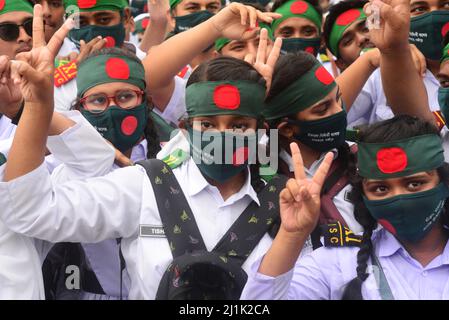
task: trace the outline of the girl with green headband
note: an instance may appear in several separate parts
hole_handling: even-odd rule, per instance
[[[146,99],[145,90],[144,69],[139,59],[134,55],[126,51],[116,48],[107,48],[94,52],[79,63],[77,80],[78,92],[78,97],[74,104],[74,109],[79,110],[82,114],[102,136],[127,157],[131,163],[147,159],[155,158],[160,149],[159,137],[153,119],[156,115],[150,111],[150,102]],[[62,273],[60,278],[56,278],[51,283],[47,283],[46,289],[53,293],[53,298],[57,300],[64,296],[69,295],[77,299],[87,300],[128,298],[129,286],[128,281],[121,283],[120,271],[124,267],[120,262],[118,245],[116,240],[107,240],[96,244],[73,244],[69,243],[59,244],[53,248],[45,264],[50,268],[44,268],[44,275],[53,273],[57,270],[64,270],[67,265],[74,264],[81,266],[80,273],[83,285],[81,289],[77,291],[58,288],[58,283],[65,282],[66,274]],[[87,265],[95,266],[92,270],[83,266]],[[90,70],[97,70],[93,74]]]
[[[43,164],[41,151],[48,131],[47,117],[53,110],[51,90],[42,90],[42,82],[51,83],[52,58],[27,60],[20,63],[26,72],[13,78],[21,81],[22,90],[27,93],[27,100],[7,164],[0,169],[7,173],[1,179],[11,181],[21,176],[23,180],[14,186],[27,189],[16,192],[5,191],[12,183],[0,182],[0,204],[4,210],[0,213],[2,221],[15,232],[24,232],[28,235],[58,242],[64,241],[93,243],[121,237],[121,248],[131,281],[129,299],[178,298],[226,298],[237,299],[246,279],[247,266],[264,254],[271,243],[268,233],[277,220],[278,210],[276,203],[279,188],[284,182],[275,177],[266,185],[251,172],[249,162],[256,149],[248,146],[258,142],[254,131],[263,124],[260,119],[266,89],[264,79],[252,66],[240,60],[223,58],[198,67],[191,76],[187,91],[186,101],[189,119],[184,127],[194,135],[189,135],[192,157],[181,152],[171,155],[166,161],[171,167],[159,161],[148,161],[136,166],[118,169],[103,177],[77,181],[69,181],[62,185],[54,185]],[[195,138],[197,134],[213,137],[213,151]],[[220,156],[222,136],[238,141],[225,142],[225,164]],[[195,267],[185,269],[179,260],[171,265],[174,257],[185,258],[182,263],[193,262]],[[113,76],[123,78],[127,75],[121,69],[113,69]],[[36,47],[32,53],[39,57],[44,48]],[[219,248],[232,246],[232,250],[212,251],[215,247]],[[201,250],[201,255],[185,254],[196,249]],[[198,151],[204,155],[197,164],[195,158]],[[194,264],[200,258],[209,260],[205,263]],[[27,180],[39,181],[39,187]],[[243,141],[243,146],[236,148],[235,144]],[[256,192],[261,189],[266,199]],[[174,227],[167,227],[170,223],[173,218]],[[154,168],[147,172],[143,166]],[[193,224],[195,234],[189,233]],[[219,160],[210,162],[211,157]]]
[[[325,177],[330,165],[331,155],[327,156],[317,173],[311,178],[306,177],[300,151],[296,145],[291,146],[294,161],[295,179],[290,179],[280,196],[281,214],[281,227],[268,253],[255,265],[242,295],[243,299],[266,299],[337,300],[341,299],[392,300],[445,300],[449,298],[448,232],[449,222],[449,166],[444,161],[442,146],[438,131],[432,124],[407,116],[399,116],[364,129],[360,135],[358,166],[359,171],[353,182],[353,190],[350,196],[355,208],[354,213],[357,220],[363,227],[363,235],[355,235],[337,223],[330,226],[324,239],[325,246],[298,260],[304,244],[319,220],[320,195]]]
[[[315,56],[317,55],[321,44],[322,11],[316,0],[307,1],[297,0],[276,0],[273,5],[272,11],[283,15],[282,17],[273,21],[271,28],[273,37],[283,37],[283,44],[282,51],[289,52],[305,51]]]

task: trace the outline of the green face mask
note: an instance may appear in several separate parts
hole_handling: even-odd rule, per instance
[[[131,109],[123,109],[117,106],[111,106],[102,113],[98,114],[92,113],[84,109],[79,110],[82,114],[96,129],[102,136],[113,144],[115,148],[123,152],[127,151],[137,144],[144,134],[144,130],[148,120],[147,103],[145,102]]]
[[[201,11],[186,15],[177,17],[175,17],[176,24],[175,26],[174,33],[177,34],[184,31],[188,30],[196,26],[212,17],[213,15],[212,13],[206,10],[202,10],[204,11]]]
[[[123,45],[125,38],[125,28],[122,22],[118,24],[113,26],[103,26],[91,25],[77,29],[72,29],[69,33],[69,37],[71,41],[75,43],[78,48],[80,47],[80,41],[83,40],[87,43],[93,39],[99,36],[106,38],[107,42],[106,47],[120,47]]]
[[[342,145],[345,141],[347,122],[346,111],[342,111],[322,119],[310,121],[290,120],[288,122],[296,126],[300,129],[300,133],[294,136],[295,139],[315,150],[322,152],[329,151]]]
[[[440,109],[447,123],[449,120],[449,88],[445,88],[441,87],[438,90],[438,98]]]
[[[256,134],[246,135],[245,136],[226,132],[203,132],[196,130],[189,126],[187,129],[189,136],[190,152],[194,160],[202,174],[216,181],[222,183],[235,176],[247,168],[249,163],[255,163],[255,159],[257,154],[257,141]]]
[[[449,188],[443,183],[441,183],[433,189],[427,191],[410,194],[405,194],[382,200],[368,200],[365,196],[363,201],[373,217],[388,231],[400,239],[411,242],[416,242],[420,240],[427,234],[438,219],[443,209],[446,199],[449,195]]]
[[[286,39],[282,39],[281,53],[285,54],[290,53],[295,53],[299,51],[303,51],[307,52],[311,54],[315,57],[318,53],[321,43],[321,38],[302,39],[304,38],[288,38]]]
[[[442,54],[443,44],[443,38],[449,29],[449,11],[434,11],[420,15],[416,17],[412,17],[410,26],[409,39],[410,43],[415,44],[427,59],[432,60],[440,60]]]

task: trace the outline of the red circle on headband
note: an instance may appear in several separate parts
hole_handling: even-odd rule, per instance
[[[130,73],[130,69],[127,63],[123,60],[119,58],[111,58],[107,60],[105,67],[106,74],[111,78],[113,79],[117,79],[124,80],[129,79]]]
[[[291,13],[296,14],[301,14],[305,13],[308,9],[309,4],[303,1],[297,1],[291,4],[290,9]]]
[[[324,66],[320,66],[315,72],[315,75],[318,80],[325,85],[329,85],[329,84],[333,83],[334,79],[330,73],[326,70]]]
[[[398,234],[396,230],[390,222],[384,219],[380,219],[379,221],[378,219],[378,223],[382,225],[386,230],[394,235]]]
[[[132,135],[136,130],[137,129],[138,121],[136,117],[134,116],[128,116],[124,118],[121,124],[121,130],[123,133],[124,134],[128,136]]]
[[[213,100],[217,107],[223,109],[228,109],[233,110],[239,108],[240,104],[240,94],[238,88],[232,85],[224,84],[225,85],[220,85],[215,88],[213,95]]]
[[[235,166],[243,165],[248,160],[249,154],[249,148],[247,147],[240,147],[234,152],[233,156],[233,160],[232,164]]]
[[[95,6],[97,2],[97,0],[79,0],[77,1],[79,9],[86,9],[91,8]]]
[[[304,51],[313,55],[315,55],[315,49],[312,47],[306,47]]]
[[[377,165],[380,171],[387,174],[390,174],[403,171],[407,167],[408,159],[407,155],[403,149],[398,147],[393,147],[391,148],[384,148],[378,151],[376,156],[377,160]]]
[[[144,18],[142,21],[142,26],[145,30],[147,28],[150,20],[149,18]]]
[[[444,38],[446,34],[447,34],[449,30],[449,22],[447,23],[442,27],[441,32],[441,33]]]
[[[340,26],[345,26],[353,22],[358,18],[360,17],[361,13],[359,10],[360,9],[352,9],[350,10],[349,10],[340,15],[336,20],[336,24]]]
[[[5,6],[5,0],[0,0],[0,10],[3,10]]]
[[[116,42],[114,38],[110,36],[108,36],[105,38],[106,42],[105,47],[108,48],[115,47]]]

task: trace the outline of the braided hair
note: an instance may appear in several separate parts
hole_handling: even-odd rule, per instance
[[[357,267],[356,265],[357,276],[348,283],[344,290],[342,300],[363,300],[362,291],[362,284],[368,278],[367,267],[368,262],[373,250],[373,245],[371,240],[373,232],[377,226],[377,222],[370,214],[363,201],[363,194],[362,177],[358,176],[354,176],[351,182],[353,189],[348,197],[354,205],[354,214],[355,218],[364,229],[361,245],[357,255]],[[404,139],[425,134],[440,134],[433,124],[432,124],[407,115],[400,115],[391,119],[377,123],[367,127],[362,128],[359,135],[359,141],[369,143],[377,143],[387,141]],[[449,164],[445,163],[440,167],[436,169],[441,181],[446,182],[449,186]],[[449,201],[446,201],[442,217],[444,225],[449,226]]]
[[[252,81],[260,84],[264,87],[266,87],[266,83],[263,77],[248,63],[242,60],[231,57],[223,56],[219,57],[201,64],[193,72],[189,78],[186,87],[198,82],[206,81],[237,80],[241,80]],[[262,190],[265,185],[261,179],[259,171],[260,167],[258,160],[255,164],[250,164],[251,184],[255,191],[258,192]],[[262,128],[263,124],[263,118],[258,119],[258,128]]]
[[[153,108],[153,105],[151,99],[145,95],[143,97],[144,101],[147,101],[147,113],[149,114],[146,125],[144,129],[144,136],[147,142],[147,151],[146,158],[148,159],[155,158],[157,154],[161,149],[159,136],[157,132],[156,127],[151,116],[151,112]],[[118,54],[134,60],[139,63],[141,63],[140,59],[132,52],[128,50],[114,47],[110,48],[105,48],[98,50],[94,51],[79,62],[82,63],[88,59],[102,55],[114,54]],[[80,110],[81,107],[80,102],[80,98],[77,98],[74,102],[71,109]]]

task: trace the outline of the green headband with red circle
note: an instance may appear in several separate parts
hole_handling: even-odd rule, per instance
[[[142,90],[144,90],[146,86],[144,68],[141,62],[119,54],[104,54],[106,55],[101,55],[90,57],[82,61],[78,67],[77,77],[76,79],[79,98],[83,97],[86,91],[98,85],[107,83],[120,82],[128,83],[136,86]]]
[[[25,0],[0,0],[0,15],[5,14],[9,12],[25,12],[33,14],[33,8],[29,2]]]
[[[440,136],[433,134],[427,134],[396,141],[381,143],[358,143],[358,163],[359,175],[365,178],[374,179],[386,179],[406,176],[435,169],[441,166],[444,162],[444,153]]]
[[[264,108],[265,88],[261,85],[251,81],[239,80],[234,81],[208,81],[195,83],[187,87],[186,92],[186,107],[189,118],[200,116],[233,115],[244,116],[259,119]]]
[[[144,33],[150,22],[150,17],[146,17],[136,22],[136,24],[134,34],[139,33]]]
[[[338,16],[333,25],[331,31],[329,38],[330,51],[337,57],[339,56],[338,46],[340,41],[343,36],[344,32],[356,21],[363,20],[367,18],[362,8],[354,8],[344,12]]]
[[[316,60],[316,64],[307,72],[291,84],[267,103],[267,107],[263,111],[264,118],[267,120],[273,120],[282,118],[299,112],[309,108],[324,98],[337,86],[332,75]]]
[[[271,25],[271,29],[273,33],[281,23],[287,19],[294,17],[300,17],[308,19],[316,25],[319,33],[321,33],[322,15],[309,3],[305,1],[299,0],[290,0],[279,7],[274,12],[282,15],[282,17],[273,21]]]
[[[82,12],[96,11],[107,10],[116,11],[120,11],[124,9],[129,6],[128,0],[64,0],[64,6],[65,10],[73,8],[73,9],[78,8]],[[75,10],[71,10],[72,12]]]

